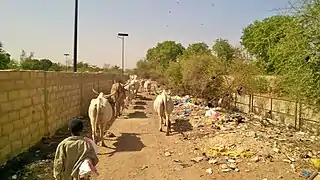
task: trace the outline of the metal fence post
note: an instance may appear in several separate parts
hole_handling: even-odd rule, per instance
[[[303,108],[302,103],[298,103],[300,104],[299,109],[299,119],[298,117],[299,121],[298,119],[299,125],[298,131],[299,130],[301,130],[301,127],[303,123],[302,120],[302,106]]]
[[[234,104],[235,102],[234,107],[237,108],[237,104],[236,106],[237,102],[237,93],[235,93],[235,100]]]
[[[296,100],[295,105],[295,129],[297,129],[297,125],[298,121],[297,123],[298,119],[298,103]]]
[[[271,95],[270,97],[270,114],[272,120],[273,118],[273,99]]]
[[[252,110],[251,110],[254,114],[254,94],[252,94],[251,102],[251,106]]]
[[[251,105],[252,94],[250,94],[249,97],[249,113],[252,112],[252,103]]]

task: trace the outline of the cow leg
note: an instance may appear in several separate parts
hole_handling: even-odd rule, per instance
[[[171,127],[171,121],[169,119],[167,123],[168,124],[167,127],[166,136],[169,136],[169,134]]]
[[[101,141],[101,146],[106,147],[106,144],[105,144],[103,136],[105,135],[103,133],[104,127],[100,127],[99,130],[99,134],[100,132],[99,136]]]
[[[95,137],[96,133],[96,129],[94,123],[94,121],[91,121],[92,137],[92,140],[96,143],[97,143],[96,139],[96,135]]]
[[[158,113],[159,115],[159,131],[162,132],[163,131],[162,128],[163,119],[160,113]]]
[[[166,121],[167,127],[166,136],[168,136],[170,131],[171,125],[171,123],[170,118],[168,113],[164,113],[166,114]]]
[[[121,114],[121,108],[119,107],[121,107],[119,102],[117,105],[117,116],[118,118]]]
[[[118,101],[115,105],[115,113],[116,117],[119,117],[120,115],[120,105]]]

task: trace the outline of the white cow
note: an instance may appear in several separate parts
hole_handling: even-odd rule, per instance
[[[104,141],[103,136],[106,130],[110,128],[110,127],[113,123],[115,119],[114,116],[114,112],[113,108],[108,99],[108,98],[114,94],[104,95],[106,94],[96,92],[92,87],[93,92],[99,95],[98,96],[98,97],[91,100],[88,111],[88,113],[90,120],[92,131],[92,137],[94,142],[97,143],[96,136],[97,138],[97,128],[99,128],[99,137],[101,141],[101,146],[106,146]]]
[[[132,80],[132,83],[131,83],[133,87],[132,86],[133,92],[133,97],[136,98],[140,87],[140,84],[138,80],[136,79]]]
[[[128,80],[128,81],[124,87],[126,91],[126,101],[129,105],[130,104],[132,103],[133,95],[133,87],[131,83],[131,80]]]
[[[145,81],[144,84],[144,92],[146,92],[150,93],[151,87],[151,80],[149,79]]]
[[[159,131],[162,132],[162,129],[163,119],[165,119],[164,125],[167,126],[166,136],[170,135],[169,134],[170,129],[171,125],[170,116],[174,108],[174,103],[170,95],[171,93],[169,89],[169,91],[163,90],[161,94],[158,94],[155,90],[155,92],[157,95],[157,96],[154,102],[154,109],[158,115],[159,119]]]
[[[135,78],[137,77],[132,75],[131,80],[130,78],[124,87],[126,89],[126,93],[127,95],[126,99],[130,104],[132,103],[132,99],[134,99],[137,95],[139,87],[139,81]]]

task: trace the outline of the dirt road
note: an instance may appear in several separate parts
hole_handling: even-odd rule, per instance
[[[152,99],[138,98],[130,108],[124,112],[124,117],[117,119],[109,131],[117,135],[107,143],[110,148],[100,148],[98,169],[100,173],[99,179],[112,180],[180,180],[199,180],[197,179],[207,180],[211,179],[246,180],[250,179],[254,180],[271,179],[303,179],[297,172],[293,172],[289,165],[281,160],[269,162],[268,161],[254,162],[250,162],[250,160],[239,161],[238,166],[241,172],[221,172],[219,165],[211,165],[206,161],[202,161],[198,163],[192,162],[191,159],[196,157],[203,156],[200,150],[203,139],[201,133],[207,131],[206,136],[209,131],[205,130],[193,129],[190,123],[182,124],[178,121],[172,124],[173,132],[168,136],[158,131],[158,120],[152,108]],[[253,139],[241,139],[238,134],[230,133],[218,135],[212,132],[212,136],[223,144],[243,142],[248,141],[254,143]],[[196,136],[193,140],[184,140],[185,135]],[[205,171],[211,167],[214,173],[210,174]],[[259,145],[262,151],[265,149],[263,141]],[[174,122],[176,117],[171,117]]]
[[[165,133],[158,131],[158,120],[153,109],[153,101],[152,97],[141,96],[135,100],[128,110],[125,110],[122,117],[116,120],[109,131],[113,133],[116,137],[108,139],[107,143],[108,147],[99,147],[99,157],[98,170],[100,174],[98,180],[183,180],[207,180],[211,179],[244,180],[263,180],[284,179],[293,180],[306,179],[298,175],[305,168],[308,161],[296,161],[290,164],[282,160],[285,153],[277,153],[271,152],[269,140],[273,140],[271,136],[264,132],[275,132],[275,130],[268,131],[260,126],[253,126],[257,129],[250,128],[253,122],[248,121],[242,125],[237,126],[236,129],[230,131],[222,130],[217,130],[210,126],[193,128],[189,120],[182,121],[173,116],[172,131],[169,136],[165,136]],[[4,168],[0,168],[0,179],[17,179],[38,180],[42,179],[53,180],[52,171],[54,154],[58,143],[70,135],[66,127],[57,131],[55,135],[48,139],[43,139],[40,143],[11,161]],[[234,170],[227,172],[222,172],[222,166],[229,164],[230,157],[220,155],[217,163],[209,164],[210,161],[201,159],[197,162],[190,161],[193,158],[203,157],[201,149],[206,145],[214,146],[222,144],[228,147],[235,147],[252,150],[255,155],[259,155],[259,161],[250,159],[235,158],[231,164],[236,164],[238,171]],[[89,121],[85,120],[86,125],[85,130],[85,136],[91,137]],[[317,140],[316,142],[306,141],[304,147],[308,144],[312,144],[314,150],[320,145]],[[207,168],[212,168],[212,175],[206,172]],[[292,170],[293,163],[298,170]],[[298,139],[298,143],[302,143],[302,139]],[[263,139],[261,132],[265,133]],[[294,133],[289,133],[290,138]],[[274,156],[273,160],[267,159]],[[306,169],[311,171],[314,169]]]
[[[160,180],[177,180],[182,179],[186,180],[205,179],[212,179],[210,176],[206,177],[205,170],[200,169],[190,164],[190,158],[192,158],[190,150],[193,150],[192,144],[187,144],[179,140],[179,137],[175,131],[172,136],[167,136],[163,133],[158,132],[158,121],[152,109],[152,101],[137,99],[132,107],[123,113],[128,117],[117,119],[109,131],[113,133],[117,136],[113,141],[109,141],[108,146],[114,149],[104,148],[100,148],[99,156],[100,160],[98,168],[100,174],[99,179],[103,179],[107,180],[111,179],[118,180],[149,180],[153,179]],[[165,154],[167,152],[167,157]]]

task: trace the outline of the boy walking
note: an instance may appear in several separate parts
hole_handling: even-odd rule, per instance
[[[85,159],[89,159],[94,167],[98,162],[98,158],[92,145],[81,136],[80,135],[83,130],[83,123],[81,120],[75,119],[68,122],[68,128],[71,133],[71,136],[65,139],[58,145],[55,156],[54,163],[54,178],[57,180],[72,180],[74,179],[79,180],[79,168]]]

